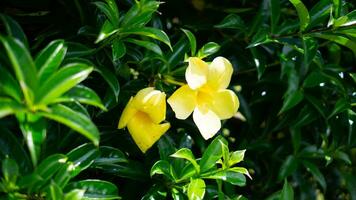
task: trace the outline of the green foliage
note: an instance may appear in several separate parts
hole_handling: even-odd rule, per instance
[[[356,37],[355,2],[347,0],[289,0],[231,1],[193,0],[189,1],[171,0],[164,3],[154,0],[41,1],[5,0],[0,3],[0,156],[1,163],[0,199],[170,199],[356,199],[356,122]],[[204,141],[191,119],[177,120],[168,105],[166,119],[172,127],[145,155],[141,153],[126,130],[117,130],[118,120],[127,102],[138,91],[149,86],[165,92],[168,98],[183,83],[188,57],[198,57],[210,62],[219,55],[230,59],[234,69],[230,87],[238,95],[240,103],[239,113],[233,118],[222,122],[222,128],[213,140]]]

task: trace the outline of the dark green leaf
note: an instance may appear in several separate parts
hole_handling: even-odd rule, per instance
[[[132,6],[128,12],[125,15],[120,25],[125,28],[132,27],[140,27],[144,25],[151,20],[152,16],[153,13],[156,12],[160,4],[160,2],[156,1],[136,1],[134,6]]]
[[[246,180],[245,176],[241,173],[243,171],[238,171],[227,169],[229,170],[219,170],[221,169],[214,171],[206,173],[209,175],[202,175],[203,178],[208,179],[213,179],[225,181],[234,185],[241,186],[241,187],[246,185]]]
[[[182,29],[183,33],[184,32],[188,39],[190,44],[191,54],[192,58],[195,55],[196,49],[197,44],[196,39],[193,33],[190,31],[186,29]]]
[[[328,120],[329,119],[335,115],[346,110],[350,107],[350,103],[345,99],[341,98],[342,99],[339,99],[336,103],[334,108],[330,115],[328,116]]]
[[[354,54],[356,57],[356,42],[353,41],[343,36],[334,35],[330,34],[314,33],[309,35],[316,37],[318,37],[324,39],[329,40],[333,42],[337,43],[350,49]]]
[[[297,168],[299,164],[298,160],[293,155],[289,155],[281,166],[280,171],[279,169],[278,180],[280,181],[284,179],[293,173]]]
[[[19,40],[28,48],[29,47],[27,38],[20,25],[13,19],[9,16],[2,14],[0,14],[0,18],[3,22],[3,24],[8,35],[18,39]]]
[[[114,62],[119,60],[121,58],[126,54],[126,48],[124,43],[122,43],[124,42],[118,39],[115,39],[112,43],[111,48],[112,46],[112,52],[113,60]]]
[[[197,57],[201,58],[201,59],[211,55],[215,53],[220,50],[220,45],[214,42],[210,42],[206,43],[199,51],[198,50]]]
[[[94,161],[94,165],[108,165],[118,163],[124,163],[128,162],[128,161],[124,153],[118,149],[108,146],[102,146],[99,148],[100,154],[100,156]]]
[[[0,94],[4,94],[14,99],[18,102],[21,103],[22,99],[22,94],[21,89],[19,83],[15,80],[10,72],[5,68],[0,66]]]
[[[152,42],[147,41],[139,40],[129,38],[124,40],[127,42],[132,43],[145,48],[161,56],[163,56],[162,50],[161,50],[160,46]]]
[[[104,13],[111,23],[112,24],[116,27],[118,27],[119,21],[119,13],[117,7],[117,6],[114,0],[106,0],[106,3],[102,2],[93,2],[94,5],[97,6],[100,11]]]
[[[84,144],[80,146],[67,153],[68,161],[69,162],[73,165],[70,172],[71,177],[75,177],[76,176],[82,171],[86,169],[92,165],[94,161],[98,158],[100,154],[98,148],[96,147],[92,144]]]
[[[191,163],[192,163],[195,168],[196,171],[199,175],[200,169],[200,167],[196,161],[194,156],[190,149],[184,148],[180,149],[178,151],[171,155],[171,157],[178,158],[186,159],[187,160]]]
[[[243,20],[242,21],[241,17],[235,14],[230,14],[224,18],[220,23],[214,26],[214,27],[224,29],[222,28],[231,29],[238,29],[245,30],[246,28],[246,27]]]
[[[160,41],[166,44],[171,49],[172,49],[169,38],[166,33],[159,29],[154,28],[150,27],[143,27],[141,28],[135,28],[125,29],[120,31],[120,34],[125,35],[129,35],[131,34],[144,36],[152,38]]]
[[[7,157],[3,160],[2,161],[2,173],[4,180],[7,184],[11,183],[16,184],[17,177],[19,176],[19,168],[15,160],[12,159],[8,157]]]
[[[118,31],[120,29],[115,28],[110,22],[109,20],[106,20],[102,27],[96,40],[95,43],[98,43],[112,35]]]
[[[204,198],[205,192],[205,187],[206,187],[205,183],[203,179],[192,179],[188,186],[188,190],[187,193],[189,200],[202,200]]]
[[[4,98],[0,97],[0,118],[4,117],[8,115],[14,114],[18,112],[24,111],[24,108],[18,103],[13,100],[8,98]]]
[[[104,200],[117,199],[121,199],[118,195],[118,191],[117,187],[113,184],[109,182],[101,180],[89,179],[88,180],[84,180],[72,183],[66,187],[66,189],[70,188],[71,189],[76,189],[85,190],[83,198],[89,200],[100,200],[100,199]]]
[[[283,200],[293,200],[294,198],[294,192],[292,186],[290,185],[286,179],[285,179],[282,191],[281,190],[280,198],[278,199]]]
[[[150,176],[152,176],[156,174],[160,174],[164,175],[172,180],[175,180],[176,178],[176,176],[174,170],[169,162],[164,160],[161,160],[157,162],[152,166],[150,173]]]
[[[113,73],[103,66],[99,65],[98,64],[95,68],[95,69],[104,79],[108,84],[111,90],[115,97],[115,102],[117,102],[120,91],[120,86],[117,78],[116,77],[115,73]]]
[[[36,102],[45,105],[56,101],[56,99],[79,83],[86,79],[93,69],[93,67],[83,63],[71,63],[61,68],[59,71],[58,71],[50,76],[42,85],[39,90],[36,97]]]
[[[202,158],[199,163],[201,171],[201,172],[205,172],[210,169],[214,167],[217,161],[222,158],[222,153],[223,155],[222,149],[222,145],[227,145],[227,142],[223,137],[219,136],[212,141],[206,150],[205,150],[203,155]]]
[[[292,93],[287,94],[287,95],[284,100],[283,105],[279,113],[281,113],[285,112],[290,109],[294,107],[303,100],[304,96],[302,92],[298,90]]]
[[[48,188],[47,192],[46,199],[53,200],[62,200],[63,198],[63,192],[61,188],[54,182],[52,181]]]
[[[317,180],[324,191],[326,190],[326,181],[323,175],[320,171],[317,166],[312,163],[305,160],[303,160],[303,164],[305,167],[315,178]]]
[[[46,79],[55,72],[60,65],[62,61],[63,60],[67,50],[67,48],[64,44],[64,40],[56,40],[54,41],[53,41],[49,44],[41,51],[40,51],[36,57],[35,62],[38,71],[38,75],[39,82],[40,84],[45,82]]]
[[[80,113],[76,112],[68,107],[61,105],[57,104],[59,105],[55,105],[51,106],[47,112],[40,112],[40,114],[50,119],[54,120],[67,126],[77,131],[92,141],[95,145],[99,145],[99,139],[100,135],[98,130],[91,120],[86,116]]]
[[[277,27],[279,21],[281,9],[280,4],[280,0],[270,0],[269,3],[270,3],[271,17],[271,32],[274,33]]]

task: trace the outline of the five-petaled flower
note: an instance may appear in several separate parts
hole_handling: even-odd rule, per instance
[[[172,96],[167,100],[169,105],[170,105],[175,113],[177,119],[187,119],[193,111],[193,119],[203,137],[207,140],[215,135],[221,127],[221,123],[220,120],[228,119],[235,115],[239,106],[239,101],[236,95],[233,91],[226,89],[230,82],[233,71],[231,63],[226,59],[222,57],[217,57],[209,64],[196,57],[191,57],[188,61],[189,63],[185,73],[187,84],[182,86],[172,94]]]
[[[166,95],[162,92],[151,87],[140,90],[135,97],[131,97],[122,114],[119,121],[118,128],[121,129],[127,126],[129,132],[141,151],[145,153],[170,127],[170,123],[165,123],[159,124],[165,119],[166,111]]]

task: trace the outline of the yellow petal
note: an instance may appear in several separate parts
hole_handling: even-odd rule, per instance
[[[176,118],[181,119],[186,119],[193,111],[196,106],[196,98],[197,92],[191,89],[188,85],[184,85],[174,92],[171,97],[169,97],[167,101],[170,106],[175,113]]]
[[[201,60],[201,59],[194,57],[192,57],[188,59],[189,64],[185,73],[185,77],[188,84],[191,89],[196,89],[200,87],[206,83],[207,82],[208,68],[208,64]]]
[[[169,129],[170,125],[169,123],[158,124],[154,123],[151,119],[146,113],[138,111],[134,116],[128,123],[127,128],[128,126],[128,130],[135,142],[143,153],[145,153],[163,134]]]
[[[137,111],[134,106],[133,103],[133,97],[131,97],[131,98],[124,109],[122,113],[119,121],[118,128],[120,129],[124,128],[127,124]]]
[[[194,110],[193,115],[193,119],[203,137],[206,140],[213,137],[219,130],[221,127],[221,123],[219,117],[212,111],[208,109],[202,107],[198,107]]]
[[[151,118],[153,122],[158,124],[158,123],[162,122],[165,118],[166,112],[166,100],[165,102],[166,97],[165,93],[161,92],[162,91],[155,90],[151,87],[140,90],[134,98],[135,107],[139,110],[148,114]]]
[[[208,69],[208,83],[210,87],[217,89],[226,89],[228,86],[230,82],[233,71],[233,68],[230,62],[226,58],[222,57],[216,57],[209,66]]]
[[[239,107],[239,101],[236,94],[232,91],[230,90],[221,90],[218,92],[214,93],[214,97],[212,102],[210,106],[213,111],[213,112],[217,114],[221,120],[230,118],[236,114]]]

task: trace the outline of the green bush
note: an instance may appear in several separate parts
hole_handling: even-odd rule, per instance
[[[223,0],[170,0],[163,3],[155,0],[91,0],[31,0],[3,0],[0,4],[0,156],[1,162],[0,199],[51,199],[58,200],[93,199],[269,199],[356,199],[356,16],[355,3],[347,0],[322,0],[318,1],[282,0],[241,1]],[[182,106],[191,106],[191,113],[182,113],[174,104],[175,92],[185,88],[195,97],[184,96]],[[224,98],[220,98],[219,92],[224,92]],[[199,84],[196,89],[191,84]]]

